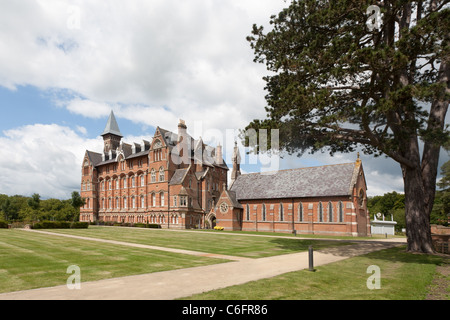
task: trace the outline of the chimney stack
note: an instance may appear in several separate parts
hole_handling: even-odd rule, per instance
[[[180,119],[179,121],[178,128],[178,138],[177,142],[178,154],[180,158],[180,164],[190,164],[190,161],[189,161],[191,145],[189,138],[187,134],[187,128],[186,124],[184,120]]]
[[[219,144],[216,148],[215,157],[215,162],[218,166],[219,165],[223,164],[223,158],[222,147],[219,142]]]

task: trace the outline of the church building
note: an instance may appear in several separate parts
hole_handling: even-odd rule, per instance
[[[284,170],[272,172],[241,174],[239,166],[239,151],[236,145],[233,155],[233,166],[231,186],[229,190],[223,190],[213,214],[216,218],[216,223],[226,230],[234,230],[307,234],[350,236],[365,236],[370,234],[370,222],[366,195],[367,187],[362,164],[359,158],[353,163]]]

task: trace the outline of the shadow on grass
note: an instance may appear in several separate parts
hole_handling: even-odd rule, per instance
[[[307,251],[311,244],[314,250],[323,253],[338,256],[352,257],[361,255],[365,255],[369,258],[379,259],[392,262],[417,263],[440,265],[450,262],[450,257],[444,257],[441,255],[415,254],[406,251],[406,245],[398,245],[381,242],[363,242],[355,243],[349,242],[321,240],[287,239],[278,238],[270,241],[277,244],[281,249],[297,252]]]
[[[314,250],[331,250],[335,249],[336,253],[342,249],[338,249],[353,244],[349,242],[336,241],[320,240],[290,239],[276,238],[269,241],[275,243],[280,249],[287,250],[295,252],[308,251],[309,246],[313,246]]]

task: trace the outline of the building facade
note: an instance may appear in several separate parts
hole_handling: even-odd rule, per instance
[[[277,232],[309,234],[363,236],[370,234],[370,224],[366,195],[367,187],[362,164],[359,158],[353,163],[285,170],[268,173],[241,174],[239,150],[236,143],[232,158],[231,185],[228,189],[227,179],[228,167],[223,157],[221,145],[214,148],[204,144],[201,138],[195,140],[188,134],[185,122],[180,120],[177,133],[157,127],[151,140],[128,144],[124,140],[112,111],[102,136],[104,141],[104,152],[85,151],[82,167],[81,195],[87,203],[80,210],[80,221],[101,221],[160,224],[162,228],[180,229],[201,228],[213,228],[216,224],[230,230]]]
[[[217,224],[228,230],[256,231],[349,236],[365,236],[370,234],[370,222],[366,196],[367,186],[361,161],[359,157],[355,163],[351,163],[307,168],[285,170],[269,173],[262,173],[240,174],[236,161],[240,158],[236,147],[233,157],[233,168],[232,177],[236,177],[229,190],[223,190],[214,211],[210,216],[215,215]]]
[[[102,136],[104,141],[104,149],[102,153],[86,151],[83,161],[82,170],[81,195],[87,203],[80,210],[80,221],[108,221],[132,223],[151,223],[158,224],[165,228],[183,229],[209,227],[204,217],[215,205],[221,192],[227,187],[227,176],[228,168],[222,156],[222,146],[213,148],[204,144],[201,139],[195,140],[187,132],[187,125],[181,119],[176,133],[157,127],[152,140],[129,144],[122,141],[123,136],[112,111]]]

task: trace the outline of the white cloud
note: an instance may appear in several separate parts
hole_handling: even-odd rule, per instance
[[[122,116],[135,122],[156,125],[161,121],[182,118],[189,122],[201,119],[207,124],[221,129],[242,127],[254,118],[264,116],[263,66],[254,64],[252,51],[245,37],[250,34],[253,23],[267,24],[270,16],[286,5],[284,1],[263,0],[227,1],[194,0],[181,2],[173,0],[136,0],[131,2],[115,1],[102,2],[84,1],[29,1],[2,3],[0,38],[0,85],[10,88],[26,84],[39,87],[69,90],[82,97],[60,102],[73,112],[96,118],[106,115],[108,109],[124,106]],[[130,114],[136,109],[152,116],[144,117]]]
[[[192,0],[188,1],[170,0],[97,1],[77,0],[23,0],[2,2],[0,13],[0,85],[12,89],[24,84],[56,92],[56,104],[76,114],[91,118],[106,118],[112,108],[120,122],[121,118],[146,126],[156,126],[175,131],[179,119],[185,119],[191,134],[197,120],[201,122],[203,132],[214,129],[220,130],[244,128],[252,119],[265,117],[264,82],[262,78],[267,72],[264,66],[253,62],[253,53],[245,37],[250,35],[253,23],[268,26],[269,17],[289,4],[281,0]],[[50,196],[65,196],[70,189],[79,187],[79,169],[85,149],[99,151],[103,149],[101,141],[85,139],[86,130],[80,126],[76,129],[81,135],[68,128],[55,125],[42,126],[37,124],[5,132],[0,139],[2,154],[0,161],[0,192],[29,194],[40,190]],[[388,192],[400,188],[401,171],[394,161],[362,157],[370,192]],[[300,157],[286,157],[280,164],[282,169],[322,164],[329,164],[355,161],[356,154],[337,155],[333,158],[321,153]],[[226,151],[228,162],[232,151],[229,147]],[[141,141],[124,139],[127,143]]]
[[[3,132],[4,136],[0,136],[0,148],[2,152],[0,159],[0,193],[28,195],[38,193],[45,198],[53,197],[60,198],[69,198],[71,192],[80,189],[81,175],[81,165],[85,149],[101,150],[103,143],[100,139],[85,139],[69,128],[54,124],[50,125],[34,124]]]

